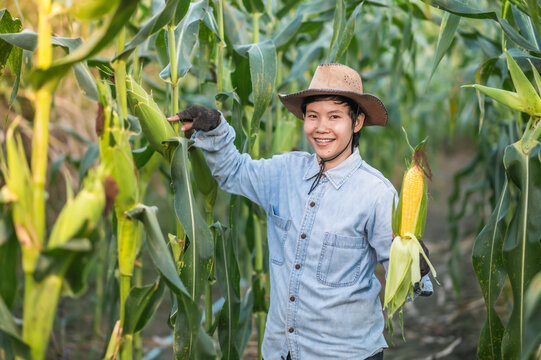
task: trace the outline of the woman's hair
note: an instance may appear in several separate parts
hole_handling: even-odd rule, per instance
[[[333,101],[337,104],[345,104],[349,109],[349,115],[352,120],[352,130],[355,126],[355,123],[358,116],[362,114],[362,110],[360,106],[353,100],[347,97],[339,95],[315,95],[309,96],[304,98],[302,103],[301,108],[303,115],[305,115],[307,105],[313,102],[322,101],[326,101],[328,100]],[[360,134],[360,130],[353,134],[352,143],[352,149],[358,146],[359,142]]]

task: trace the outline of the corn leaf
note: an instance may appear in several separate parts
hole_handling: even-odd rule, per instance
[[[541,159],[540,155],[541,147],[539,143],[527,154],[523,153],[521,141],[507,147],[504,156],[504,164],[510,181],[518,190],[519,197],[517,201],[517,208],[507,230],[503,246],[503,253],[504,265],[510,280],[513,297],[513,307],[508,324],[503,335],[502,346],[503,358],[512,358],[517,354],[521,354],[524,349],[525,323],[525,292],[534,276],[541,271],[541,247],[540,243],[541,237],[541,221],[539,221],[541,198]]]
[[[153,16],[140,26],[139,30],[131,41],[126,44],[122,52],[117,56],[120,58],[127,58],[136,47],[142,43],[153,34],[161,30],[164,26],[168,24],[175,15],[175,11],[179,3],[179,0],[166,0],[159,9]]]
[[[215,242],[216,252],[216,275],[218,284],[225,299],[225,302],[218,315],[218,333],[221,351],[224,359],[229,360],[241,358],[235,341],[233,340],[237,338],[237,327],[239,319],[240,309],[240,290],[239,286],[240,280],[240,273],[238,263],[233,245],[233,235],[225,236],[224,228],[219,222],[213,225],[216,236]]]
[[[2,214],[0,221],[0,273],[2,273],[2,280],[0,283],[0,297],[9,309],[12,309],[17,293],[17,272],[19,260],[19,253],[18,244],[12,224],[8,219],[7,214]]]
[[[522,100],[517,93],[509,91],[496,88],[493,88],[481,85],[476,84],[471,86],[478,90],[482,93],[489,96],[495,100],[515,110],[521,111],[525,111],[526,109],[523,104]]]
[[[176,44],[177,78],[182,78],[190,70],[192,66],[190,58],[198,37],[199,27],[200,22],[204,22],[206,26],[218,36],[216,21],[213,16],[212,9],[209,5],[206,0],[202,0],[197,2],[191,3],[187,14],[177,26],[174,31]],[[164,80],[170,80],[171,76],[171,67],[169,58],[169,64],[160,72],[159,76]],[[166,32],[166,43],[168,43],[167,38],[168,34]]]
[[[123,334],[133,334],[143,329],[144,327],[150,320],[158,308],[162,301],[165,289],[164,282],[158,279],[152,284],[139,287],[132,287],[125,302],[125,310],[126,316],[123,328]]]
[[[364,2],[361,1],[355,8],[346,23],[345,20],[345,10],[341,22],[345,22],[342,27],[339,28],[339,32],[336,39],[333,43],[331,47],[330,62],[337,62],[343,56],[345,52],[348,48],[354,35],[355,29],[356,19],[359,13]]]
[[[503,336],[504,328],[502,322],[494,308],[496,302],[506,281],[506,274],[503,263],[502,248],[506,228],[505,217],[509,209],[509,202],[510,200],[507,181],[506,180],[497,203],[487,223],[477,237],[473,248],[472,263],[481,287],[485,301],[487,316],[481,332],[477,354],[480,359],[501,359],[501,341]]]
[[[253,94],[254,110],[250,125],[250,131],[248,140],[250,145],[252,151],[259,129],[261,118],[267,109],[273,98],[274,92],[274,87],[276,76],[277,58],[275,46],[271,40],[266,41],[252,45],[249,51],[250,72]]]
[[[15,358],[15,356],[19,356],[25,359],[31,358],[30,348],[29,345],[24,342],[19,332],[9,309],[0,296],[0,353],[6,356],[6,359]]]
[[[461,17],[448,12],[445,12],[443,16],[440,28],[434,61],[429,79],[431,79],[435,72],[440,62],[450,46],[460,22]]]
[[[242,0],[242,2],[244,6],[249,13],[261,13],[265,11],[265,5],[262,0]]]
[[[532,279],[525,296],[525,337],[524,348],[521,359],[526,360],[531,357],[541,343],[541,271]]]
[[[142,222],[145,228],[147,236],[147,243],[150,257],[154,265],[169,288],[179,297],[186,296],[190,297],[191,295],[179,278],[173,258],[167,247],[166,242],[161,231],[158,220],[156,215],[157,211],[157,207],[150,207],[140,204],[126,213],[127,215]]]
[[[75,3],[70,9],[72,14],[80,19],[87,20],[100,19],[112,10],[118,4],[119,0],[83,0]]]
[[[276,32],[272,34],[272,39],[277,49],[279,49],[288,43],[295,35],[299,29],[302,23],[302,15],[298,14],[293,17],[293,18],[282,24]]]
[[[2,9],[0,12],[0,34],[11,33],[16,33],[21,31],[22,27],[21,21],[17,19],[12,18],[8,10]],[[2,75],[4,67],[7,63],[11,53],[13,45],[9,43],[4,40],[0,40],[0,75]]]
[[[184,265],[181,271],[181,277],[188,290],[191,295],[194,302],[197,303],[203,291],[210,272],[211,260],[213,253],[213,243],[212,236],[206,222],[202,216],[197,206],[193,193],[191,182],[191,175],[189,167],[188,152],[189,140],[182,138],[177,138],[171,141],[177,145],[171,163],[171,174],[174,192],[174,205],[176,214],[185,231],[190,243],[186,251],[182,260]]]
[[[10,44],[0,39],[0,75],[2,75],[6,60],[12,72],[15,76],[15,80],[13,86],[9,102],[9,106],[11,107],[16,97],[20,83],[23,51],[19,47],[14,47]],[[22,24],[20,20],[11,17],[9,11],[5,10],[0,10],[0,34],[7,33],[16,33],[22,31]],[[8,55],[7,60],[5,57],[7,53]]]
[[[523,103],[526,108],[525,112],[531,115],[541,115],[541,99],[537,93],[534,87],[527,78],[511,55],[506,51],[506,55],[508,63],[508,67],[518,96],[522,99]]]
[[[110,14],[106,19],[103,26],[97,29],[92,37],[68,55],[56,61],[47,70],[37,69],[33,70],[29,77],[33,87],[39,89],[46,85],[53,88],[57,83],[67,72],[74,64],[85,60],[95,55],[113,40],[118,34],[120,30],[129,20],[131,16],[137,8],[138,0],[120,0],[113,14]]]
[[[208,211],[212,211],[215,202],[218,189],[218,185],[216,179],[212,175],[200,148],[194,148],[190,150],[189,155],[191,166],[196,185],[198,189],[205,198]]]

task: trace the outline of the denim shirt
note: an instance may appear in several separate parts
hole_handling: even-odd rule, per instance
[[[382,286],[373,273],[378,261],[387,269],[392,238],[391,219],[392,205],[397,194],[392,184],[377,170],[366,163],[356,150],[338,166],[326,171],[318,186],[308,195],[310,187],[320,167],[315,154],[292,152],[266,159],[252,160],[249,155],[239,153],[233,143],[235,135],[233,128],[222,118],[220,126],[208,132],[197,131],[193,137],[196,146],[202,149],[211,171],[224,191],[245,196],[265,209],[267,216],[267,232],[271,288],[270,303],[262,348],[263,357],[268,360],[285,358],[289,351],[292,359],[364,359],[388,347],[383,335],[384,321],[379,295]]]

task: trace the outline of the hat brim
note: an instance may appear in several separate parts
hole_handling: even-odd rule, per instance
[[[373,126],[371,125],[385,126],[388,117],[386,108],[381,100],[375,96],[367,93],[360,93],[331,89],[308,89],[299,92],[285,95],[279,93],[279,97],[284,106],[297,117],[303,121],[303,115],[301,107],[304,98],[315,95],[340,95],[351,99],[358,103],[366,117],[365,116],[364,126]]]

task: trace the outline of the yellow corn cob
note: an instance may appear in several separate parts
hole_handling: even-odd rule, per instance
[[[419,216],[419,212],[423,195],[425,178],[424,173],[419,164],[415,163],[406,171],[403,179],[402,192],[403,200],[402,202],[401,223],[399,235],[402,237],[407,233],[414,233],[416,224]]]
[[[425,259],[434,278],[436,273],[419,242],[424,230],[426,215],[426,198],[427,190],[425,176],[430,177],[430,170],[422,148],[424,141],[414,150],[412,164],[405,173],[397,209],[393,209],[393,230],[396,235],[391,246],[384,298],[384,308],[387,309],[389,330],[392,338],[392,318],[394,313],[402,308],[408,298],[413,299],[413,287],[421,281],[420,264],[421,256]]]

